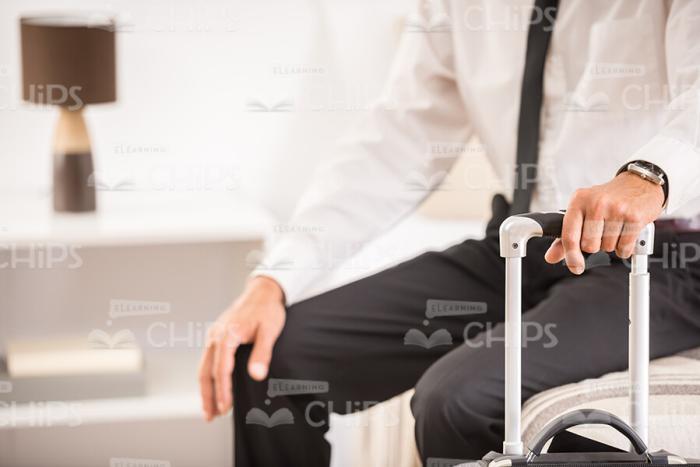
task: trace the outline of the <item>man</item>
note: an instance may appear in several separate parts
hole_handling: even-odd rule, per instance
[[[324,438],[329,412],[347,413],[415,387],[412,403],[418,448],[425,464],[436,458],[477,459],[490,450],[500,450],[503,433],[503,262],[497,250],[497,228],[508,215],[529,210],[567,209],[561,240],[532,240],[524,266],[524,322],[552,332],[554,339],[538,339],[523,348],[523,399],[556,386],[627,368],[627,289],[626,262],[641,227],[665,214],[657,224],[656,255],[663,254],[663,245],[700,245],[700,235],[689,220],[700,211],[700,2],[692,0],[572,0],[466,1],[448,0],[440,4],[421,3],[419,19],[405,31],[384,96],[339,155],[320,174],[295,211],[294,225],[324,227],[287,235],[275,244],[241,296],[219,317],[202,360],[200,382],[206,419],[234,410],[236,466],[328,466],[331,450]],[[301,292],[322,274],[322,255],[345,245],[365,241],[406,215],[419,204],[425,193],[407,188],[407,181],[418,176],[436,186],[437,165],[445,156],[425,148],[465,141],[478,134],[497,174],[514,185],[510,204],[501,195],[493,199],[493,215],[483,240],[467,240],[444,251],[426,253],[390,269],[307,300],[298,301]],[[700,345],[700,268],[697,261],[674,267],[663,255],[651,261],[651,354],[655,358]],[[426,301],[435,299],[484,303],[484,312],[426,320]],[[405,346],[403,338],[414,326],[426,332],[445,329],[456,342],[454,346]],[[308,381],[303,394],[269,395],[270,378]],[[585,270],[585,253],[610,252],[610,266]],[[273,413],[280,417],[266,426],[254,418]],[[527,175],[534,166],[538,168],[534,184]],[[567,268],[548,265],[565,261]]]

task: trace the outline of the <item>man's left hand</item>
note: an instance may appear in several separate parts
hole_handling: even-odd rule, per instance
[[[580,274],[586,269],[582,252],[593,253],[603,250],[609,252],[615,251],[620,258],[628,258],[633,254],[635,242],[642,228],[659,217],[663,210],[664,194],[662,187],[629,172],[623,172],[605,184],[577,190],[570,201],[564,218],[561,238],[554,242],[545,255],[545,260],[553,264],[565,260],[570,271],[575,274]]]

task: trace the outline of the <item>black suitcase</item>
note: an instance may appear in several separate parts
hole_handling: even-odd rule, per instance
[[[502,453],[491,452],[475,464],[483,467],[538,466],[618,466],[622,467],[667,465],[672,464],[700,465],[699,460],[688,460],[665,451],[649,452],[646,445],[648,433],[649,367],[649,286],[648,257],[652,252],[654,240],[654,224],[645,227],[637,240],[631,262],[629,300],[629,357],[631,426],[612,414],[598,410],[577,410],[564,414],[553,420],[538,434],[525,451],[521,438],[521,266],[529,239],[536,237],[560,237],[564,212],[549,212],[523,214],[509,217],[501,224],[499,233],[500,253],[506,262],[506,295],[505,338],[506,356],[505,439]],[[587,424],[605,425],[613,428],[626,437],[630,444],[630,450],[618,449],[578,435],[568,429]],[[547,452],[543,449],[550,442]]]

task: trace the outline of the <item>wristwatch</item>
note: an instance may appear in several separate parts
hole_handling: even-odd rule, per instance
[[[638,160],[629,163],[618,171],[618,174],[624,171],[630,172],[646,180],[656,184],[662,187],[664,195],[664,201],[663,206],[665,207],[668,196],[668,185],[665,172],[659,167],[652,163],[642,160]]]

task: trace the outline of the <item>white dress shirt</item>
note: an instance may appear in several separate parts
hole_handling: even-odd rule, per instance
[[[271,276],[283,286],[288,304],[297,300],[306,287],[377,234],[414,209],[441,181],[446,169],[460,156],[469,137],[477,135],[496,174],[508,186],[513,187],[520,92],[528,28],[533,6],[532,0],[455,0],[443,2],[422,2],[406,24],[385,90],[364,121],[342,141],[337,154],[320,170],[297,207],[288,231],[276,236],[256,273]],[[540,135],[538,186],[533,197],[532,210],[565,209],[574,190],[609,181],[626,161],[645,160],[660,166],[667,174],[669,185],[666,216],[687,217],[700,212],[700,0],[561,0],[545,67],[543,104]]]

